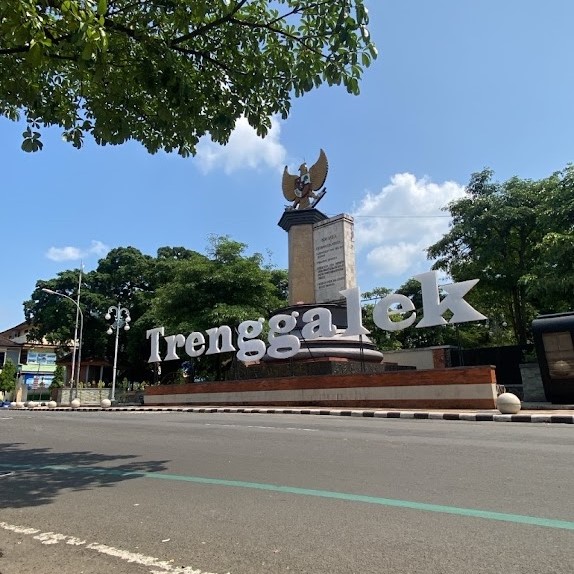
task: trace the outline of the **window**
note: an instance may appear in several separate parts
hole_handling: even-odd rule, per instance
[[[55,365],[56,361],[56,353],[46,352],[28,351],[27,364]]]
[[[6,360],[10,360],[14,365],[18,365],[20,362],[20,349],[10,349],[6,351]]]
[[[556,333],[543,333],[542,337],[550,374],[551,379],[563,379],[574,378],[574,346],[571,332],[558,332]]]

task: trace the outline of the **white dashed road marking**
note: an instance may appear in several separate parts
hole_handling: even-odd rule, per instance
[[[204,423],[204,426],[218,427],[241,428],[267,429],[276,430],[293,430],[298,431],[317,432],[318,429],[305,428],[301,427],[285,427],[273,426],[251,425],[244,425],[226,424],[208,423]]]
[[[0,528],[18,534],[30,536],[45,545],[51,545],[61,543],[84,548],[131,563],[141,564],[142,566],[151,567],[150,574],[216,574],[191,567],[179,567],[165,561],[153,557],[131,552],[94,542],[90,543],[75,537],[53,532],[43,532],[38,529],[10,524],[0,521]]]

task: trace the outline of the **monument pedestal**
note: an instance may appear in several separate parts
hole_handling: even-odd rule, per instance
[[[338,360],[353,361],[358,363],[357,367],[353,372],[361,372],[361,364],[368,363],[382,363],[383,355],[366,335],[358,336],[347,336],[343,335],[347,326],[347,309],[344,304],[334,303],[325,303],[320,306],[327,309],[331,312],[333,325],[337,328],[337,335],[326,338],[305,339],[302,334],[303,325],[302,316],[308,310],[316,307],[316,305],[308,304],[293,305],[274,311],[273,315],[280,314],[290,314],[294,311],[298,312],[297,324],[292,334],[297,336],[302,343],[299,352],[290,360],[307,362],[320,359],[324,360],[329,359]]]
[[[288,209],[283,214],[278,225],[288,233],[288,259],[289,305],[300,303],[313,303],[315,299],[315,286],[314,281],[315,273],[313,227],[316,223],[329,219],[326,215],[315,208],[302,210]]]
[[[277,310],[273,314],[298,312],[299,316],[294,334],[301,339],[301,348],[291,361],[343,360],[356,362],[355,369],[349,368],[351,372],[361,372],[363,363],[382,363],[383,355],[366,336],[343,336],[343,332],[347,327],[347,308],[340,301],[345,300],[339,292],[355,286],[355,264],[352,217],[344,214],[329,218],[315,208],[302,210],[286,209],[278,224],[289,234],[289,307]],[[301,317],[307,310],[318,306],[329,309],[338,332],[334,337],[308,340],[303,338]]]
[[[366,407],[376,409],[400,408],[417,409],[495,409],[496,387],[495,368],[491,366],[465,367],[446,369],[392,371],[381,373],[368,372],[352,374],[306,374],[296,371],[305,363],[293,363],[294,371],[292,376],[267,376],[202,383],[151,386],[146,388],[144,399],[148,406],[197,405],[201,411],[209,411],[208,404],[211,408],[244,406],[259,407],[331,407],[348,409]]]

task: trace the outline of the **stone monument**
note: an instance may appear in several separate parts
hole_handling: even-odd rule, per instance
[[[328,161],[325,153],[321,148],[318,160],[309,169],[304,162],[299,168],[299,175],[290,174],[285,166],[282,182],[283,195],[291,203],[287,205],[278,225],[288,233],[288,253],[289,307],[277,311],[282,313],[299,312],[300,316],[308,309],[319,306],[327,308],[331,311],[334,323],[340,334],[347,326],[345,299],[340,292],[356,286],[354,239],[354,222],[350,215],[342,214],[329,218],[315,207],[327,192],[324,186],[328,172]],[[384,357],[366,336],[344,337],[339,334],[331,339],[303,340],[298,359],[315,359],[319,358],[381,363]]]
[[[285,167],[283,178],[283,195],[289,202],[278,223],[288,234],[289,258],[289,307],[273,311],[271,318],[279,318],[273,329],[287,329],[280,334],[289,353],[283,355],[275,337],[268,338],[269,347],[260,339],[250,337],[242,342],[262,352],[251,360],[235,356],[228,380],[174,385],[160,385],[147,387],[144,400],[146,405],[186,404],[228,406],[258,406],[307,407],[335,406],[348,409],[361,407],[426,408],[495,408],[496,382],[493,366],[420,371],[383,362],[383,355],[368,338],[368,331],[360,326],[360,301],[356,286],[353,219],[345,214],[329,218],[316,208],[326,192],[324,185],[328,170],[327,158],[322,149],[319,158],[312,167],[302,164],[297,175],[291,175]],[[171,349],[163,360],[177,359],[176,348],[184,346],[195,352],[195,342],[199,342],[203,353],[202,333],[193,333],[186,337],[181,334],[163,337]],[[159,362],[159,336],[164,334],[162,327],[148,330],[148,337],[154,337],[149,361]],[[309,326],[319,314],[328,320],[328,330],[310,333]],[[230,327],[222,326],[222,333],[228,332],[229,349],[219,348],[219,337],[214,336],[216,352],[234,351]],[[251,324],[247,329],[262,331],[262,321],[245,321],[240,325]]]

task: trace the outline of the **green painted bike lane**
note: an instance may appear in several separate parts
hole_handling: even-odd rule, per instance
[[[156,472],[128,471],[110,468],[85,466],[81,467],[62,465],[16,465],[8,463],[0,463],[0,469],[17,472],[29,470],[47,472],[85,473],[95,475],[104,475],[162,480],[217,486],[276,492],[295,495],[321,498],[421,511],[445,514],[525,525],[564,530],[574,530],[574,521],[570,521],[477,509],[425,503],[421,502],[317,489],[311,489],[282,485],[173,474]]]

